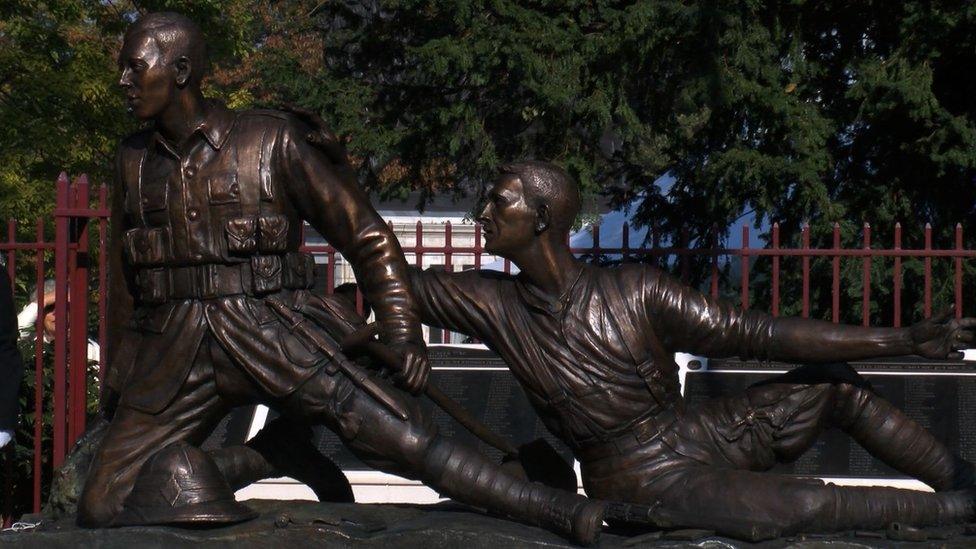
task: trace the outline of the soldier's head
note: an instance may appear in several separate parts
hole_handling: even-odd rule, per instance
[[[484,229],[486,251],[509,258],[529,248],[529,244],[536,239],[545,239],[556,245],[563,244],[581,208],[579,189],[575,181],[561,168],[551,163],[530,160],[511,163],[501,167],[499,176],[488,194],[488,200],[477,219]]]
[[[199,93],[200,84],[208,68],[206,45],[199,27],[190,19],[182,15],[168,12],[146,14],[128,28],[118,62],[121,73],[119,84],[125,91],[128,109],[140,120],[154,119],[175,103],[179,93]]]

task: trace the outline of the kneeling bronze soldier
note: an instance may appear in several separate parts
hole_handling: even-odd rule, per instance
[[[972,343],[975,319],[952,320],[949,314],[902,329],[855,327],[795,318],[777,318],[755,311],[742,311],[684,285],[646,264],[604,268],[577,261],[566,243],[580,204],[576,183],[556,165],[539,162],[521,162],[504,167],[478,220],[484,228],[486,251],[512,260],[521,270],[517,277],[491,271],[412,271],[412,283],[424,323],[478,337],[505,359],[549,429],[571,447],[581,464],[585,492],[593,497],[649,504],[659,502],[686,526],[710,528],[729,535],[747,534],[754,525],[764,532],[836,531],[857,528],[882,528],[893,522],[930,526],[974,519],[973,465],[959,458],[923,428],[869,389],[865,381],[846,364],[825,363],[886,355],[916,354],[941,359]],[[934,487],[935,493],[877,487],[839,487],[819,481],[765,473],[777,462],[794,460],[813,444],[822,430],[830,425],[844,430],[868,451],[896,469]],[[814,363],[732,397],[713,400],[696,409],[684,406],[673,352],[684,351],[711,357],[737,356]]]
[[[193,520],[195,513],[163,511],[158,502],[188,505],[215,520],[239,520],[248,514],[227,501],[228,483],[214,479],[207,455],[195,450],[232,405],[265,402],[286,416],[329,426],[367,465],[422,481],[445,495],[589,542],[597,536],[605,509],[601,503],[525,481],[504,471],[471,448],[445,439],[413,398],[382,380],[344,369],[341,356],[326,354],[309,333],[337,338],[363,325],[362,319],[340,300],[311,294],[313,258],[298,251],[302,219],[322,233],[350,261],[379,321],[382,339],[403,358],[403,385],[414,393],[424,388],[429,367],[402,254],[394,236],[353,182],[338,176],[325,156],[307,142],[309,128],[284,113],[264,110],[237,112],[202,97],[199,84],[206,65],[203,39],[197,27],[185,17],[167,13],[146,15],[128,29],[119,61],[129,108],[140,119],[154,121],[153,126],[124,140],[119,151],[112,217],[113,247],[110,302],[113,358],[107,383],[121,396],[96,454],[78,506],[78,522],[87,526]],[[284,322],[282,311],[308,322]]]

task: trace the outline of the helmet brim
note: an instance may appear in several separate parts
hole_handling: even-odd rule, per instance
[[[198,503],[176,507],[162,507],[142,508],[124,507],[122,512],[112,521],[111,526],[166,525],[196,525],[200,526],[238,523],[256,518],[259,514],[243,504],[236,501],[230,500]]]

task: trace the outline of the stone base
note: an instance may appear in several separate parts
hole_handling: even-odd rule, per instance
[[[511,547],[535,547],[560,548],[573,546],[568,541],[545,530],[489,516],[454,503],[443,503],[435,505],[339,504],[304,501],[248,500],[247,504],[261,514],[257,519],[240,524],[217,528],[134,527],[90,530],[77,528],[71,518],[43,522],[36,528],[20,532],[6,531],[0,534],[0,546],[45,549],[88,547],[111,548],[191,548],[219,546],[237,549],[276,547],[292,548],[319,547],[361,547],[417,549],[451,548],[476,549],[497,549]],[[752,544],[710,536],[709,532],[697,530],[641,533],[616,530],[604,532],[598,544],[599,548],[646,547],[735,549],[740,548],[852,549],[929,546],[959,548],[976,546],[976,529],[963,526],[936,530],[900,532],[863,532],[833,536],[804,536]],[[928,539],[921,543],[905,539]]]

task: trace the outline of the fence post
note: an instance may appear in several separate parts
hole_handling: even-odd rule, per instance
[[[477,270],[481,268],[482,243],[481,238],[481,224],[476,223],[474,227],[474,268]]]
[[[445,225],[444,230],[445,243],[444,262],[444,266],[445,272],[453,272],[452,223],[448,220]],[[442,333],[442,343],[450,343],[450,330],[444,329]]]
[[[35,301],[38,307],[38,311],[35,321],[35,347],[34,412],[33,503],[33,512],[38,513],[41,509],[41,482],[42,442],[44,409],[43,402],[44,393],[43,358],[43,302],[45,277],[44,258],[44,222],[42,218],[38,218],[36,222],[36,236],[37,246],[35,262],[36,276]]]
[[[832,261],[832,321],[839,324],[840,316],[840,254],[841,238],[839,222],[835,222],[833,228],[833,246],[832,250],[834,253]]]
[[[710,283],[710,295],[714,298],[718,298],[719,294],[719,260],[718,247],[719,243],[718,236],[718,229],[717,225],[713,224],[711,230],[711,245],[712,249]]]
[[[13,474],[15,457],[15,442],[11,441],[2,451],[4,490],[3,504],[0,510],[0,522],[3,528],[8,528],[13,520]],[[15,293],[14,284],[16,269],[14,264],[16,259],[13,245],[8,254],[7,262],[8,278],[11,294]],[[12,219],[8,221],[8,242],[12,245],[16,244],[16,221]]]
[[[954,259],[954,293],[955,315],[957,319],[963,317],[962,282],[963,275],[962,264],[962,259],[961,255],[957,255]],[[963,251],[963,228],[960,222],[956,224],[955,231],[955,248],[957,253]]]
[[[106,370],[108,357],[107,340],[107,320],[108,316],[107,305],[108,288],[107,284],[108,226],[108,217],[99,217],[99,235],[98,254],[99,290],[98,309],[99,317],[98,330],[99,352],[99,394],[104,386],[104,374]],[[108,189],[104,184],[99,189],[98,204],[100,209],[104,210],[108,208]],[[304,231],[304,225],[300,228]]]
[[[894,321],[893,323],[894,327],[901,327],[902,306],[901,299],[902,273],[902,256],[896,255],[894,259],[893,275],[894,309]],[[894,250],[901,250],[902,238],[902,228],[900,222],[896,222],[894,232]]]
[[[16,262],[15,250],[12,248],[8,250],[7,265],[8,277],[11,284],[11,290],[14,291],[13,285],[15,280],[16,275],[15,260]],[[16,220],[10,219],[8,222],[8,232],[7,239],[9,243],[14,244],[16,241]]]
[[[930,223],[926,223],[924,229],[924,247],[926,254],[924,261],[924,315],[926,319],[931,317],[931,307],[932,295],[931,297],[932,275],[931,271],[932,263],[931,251],[932,249],[932,228]]]
[[[416,265],[419,269],[423,269],[423,229],[422,222],[418,220],[416,224],[415,235],[415,261]]]
[[[690,243],[689,233],[687,227],[681,227],[679,234],[681,251],[678,260],[680,264],[680,278],[683,283],[688,283],[690,276],[690,257],[688,253],[687,254]]]
[[[779,316],[780,298],[780,257],[778,253],[772,256],[772,314],[775,318]],[[772,247],[774,251],[778,250],[780,246],[780,227],[778,222],[775,222],[772,227]]]
[[[594,224],[592,228],[592,239],[591,254],[593,254],[594,258],[599,258],[601,255],[600,230],[600,224]]]
[[[54,343],[54,384],[53,437],[52,466],[56,469],[62,465],[66,452],[66,381],[68,334],[65,328],[68,317],[68,264],[69,218],[64,215],[55,215],[55,320],[62,328],[55,330]],[[65,209],[69,207],[68,195],[69,185],[67,174],[62,172],[57,180],[56,199],[56,209]]]
[[[749,227],[745,223],[742,227],[741,260],[740,266],[741,276],[741,287],[740,291],[743,310],[747,310],[749,306]]]
[[[625,220],[622,226],[621,243],[621,262],[626,262],[628,258],[629,254],[630,247],[629,236],[629,222]]]
[[[803,255],[801,260],[802,270],[802,305],[801,316],[808,319],[810,311],[810,258],[809,254],[810,244],[810,229],[809,222],[804,222],[802,230],[802,243]]]
[[[77,245],[69,253],[71,269],[69,284],[69,316],[67,325],[69,330],[69,388],[70,392],[67,448],[71,447],[85,430],[87,397],[87,354],[88,338],[87,327],[89,288],[89,242],[88,219],[84,217],[72,217],[71,222],[72,228],[71,241]],[[83,174],[75,180],[72,209],[89,209],[89,186],[87,176]]]
[[[872,256],[867,254],[862,260],[862,326],[868,326],[870,318],[870,289],[871,277],[870,272]],[[864,222],[863,227],[863,249],[869,252],[871,245],[871,228],[869,222]]]

